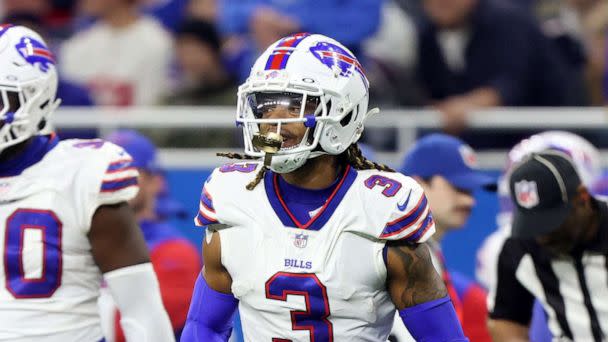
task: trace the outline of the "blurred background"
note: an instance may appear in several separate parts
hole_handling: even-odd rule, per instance
[[[136,128],[156,144],[165,187],[157,204],[165,216],[200,248],[202,233],[192,225],[202,184],[211,170],[225,161],[214,155],[217,151],[240,151],[243,139],[234,124],[237,85],[244,81],[255,58],[269,44],[287,34],[306,31],[328,35],[347,45],[359,58],[371,83],[371,103],[383,111],[369,121],[362,140],[376,160],[398,168],[410,145],[419,137],[434,132],[444,132],[460,137],[478,152],[478,164],[491,175],[499,175],[506,166],[508,151],[523,138],[542,131],[558,129],[577,133],[599,148],[601,164],[608,167],[608,48],[608,0],[26,0],[1,0],[0,7],[2,22],[28,26],[43,34],[55,53],[61,78],[58,96],[64,101],[54,120],[61,138],[83,138],[102,137],[118,128]],[[475,252],[486,236],[495,230],[499,203],[496,193],[481,191],[475,194],[477,204],[466,226],[443,240],[448,267],[474,278]]]

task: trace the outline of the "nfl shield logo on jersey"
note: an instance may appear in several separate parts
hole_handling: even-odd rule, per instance
[[[515,197],[519,205],[522,207],[529,209],[536,206],[539,202],[539,198],[537,189],[537,185],[535,181],[522,180],[514,184]]]
[[[300,234],[295,234],[294,245],[299,248],[305,248],[307,244],[308,239],[308,235],[302,233]]]

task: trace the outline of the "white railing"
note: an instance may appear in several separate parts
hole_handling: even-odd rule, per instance
[[[53,121],[58,128],[96,128],[103,134],[119,127],[142,128],[163,128],[167,129],[180,128],[235,128],[234,107],[192,107],[108,108],[93,108],[62,108],[55,115]],[[529,128],[545,130],[554,129],[566,130],[571,129],[606,128],[608,135],[608,108],[599,108],[549,108],[545,109],[531,108],[498,108],[472,113],[469,118],[469,126],[476,128]],[[440,121],[440,114],[431,110],[415,109],[385,110],[369,119],[365,127],[384,128],[397,128],[397,151],[376,153],[378,161],[396,166],[415,138],[417,128],[437,128]],[[165,167],[180,168],[213,167],[222,162],[214,153],[227,149],[199,149],[183,148],[177,149],[161,148],[159,152],[161,162]],[[506,150],[489,151],[485,150],[479,153],[480,166],[484,168],[500,169],[504,165]],[[603,165],[608,167],[608,150],[602,150]]]

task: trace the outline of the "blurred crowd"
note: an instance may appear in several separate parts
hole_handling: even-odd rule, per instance
[[[0,5],[1,22],[30,26],[47,37],[56,56],[62,78],[58,94],[64,105],[86,106],[91,105],[129,106],[137,105],[235,105],[236,88],[247,76],[253,62],[262,49],[283,36],[302,31],[321,33],[335,38],[349,47],[361,60],[371,83],[371,102],[382,107],[432,107],[442,112],[444,131],[458,134],[466,125],[466,114],[478,108],[500,106],[587,106],[608,104],[608,2],[601,0],[326,0],[322,1],[284,0],[4,0]]]

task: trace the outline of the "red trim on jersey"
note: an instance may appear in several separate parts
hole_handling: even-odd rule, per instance
[[[296,218],[291,212],[287,206],[280,193],[278,183],[278,174],[275,173],[273,180],[275,193],[285,211],[297,226],[298,228],[305,229],[309,228],[313,224],[316,219],[322,215],[335,196],[338,191],[341,187],[346,179],[351,166],[349,164],[345,169],[345,170],[339,183],[335,188],[325,203],[317,213],[305,224],[300,223]]]

